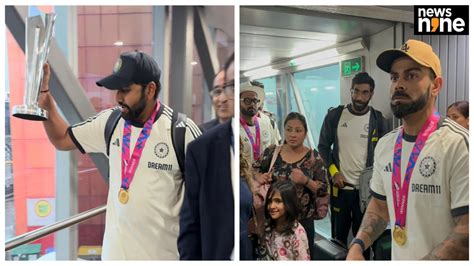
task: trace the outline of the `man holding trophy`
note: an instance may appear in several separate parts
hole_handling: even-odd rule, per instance
[[[159,101],[158,97],[161,87],[159,82],[161,71],[153,58],[142,51],[132,51],[121,54],[116,63],[112,74],[98,81],[97,85],[112,90],[116,90],[116,100],[119,106],[114,108],[105,110],[83,122],[70,126],[64,121],[58,112],[48,86],[50,71],[48,63],[43,66],[43,79],[38,98],[38,106],[47,112],[48,118],[43,123],[49,139],[58,150],[69,150],[78,149],[83,153],[103,153],[109,156],[110,179],[107,205],[106,222],[102,253],[102,260],[178,260],[177,240],[179,231],[179,214],[184,197],[183,178],[178,159],[178,151],[174,152],[173,131],[174,111]],[[200,135],[200,131],[192,120],[185,118],[184,146]],[[109,138],[105,137],[110,123],[110,116],[117,116]]]

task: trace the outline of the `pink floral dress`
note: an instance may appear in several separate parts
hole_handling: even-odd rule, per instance
[[[297,222],[295,225],[293,233],[288,234],[282,233],[284,234],[278,233],[274,228],[273,230],[268,227],[266,228],[263,241],[263,246],[260,247],[261,259],[264,260],[310,260],[309,246],[307,236],[305,230],[301,224]]]

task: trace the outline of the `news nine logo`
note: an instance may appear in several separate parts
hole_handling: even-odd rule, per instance
[[[415,6],[414,12],[415,34],[432,35],[469,35],[469,5],[459,5],[457,6]]]

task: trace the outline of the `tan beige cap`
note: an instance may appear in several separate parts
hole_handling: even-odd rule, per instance
[[[416,62],[421,65],[432,69],[437,77],[442,76],[442,71],[439,57],[434,53],[432,47],[428,44],[424,42],[410,39],[403,44],[400,49],[393,49],[387,50],[381,53],[378,57],[376,61],[377,66],[384,71],[390,73],[393,62],[397,59],[404,56],[408,56]]]
[[[264,89],[258,86],[253,86],[250,81],[246,81],[248,82],[241,83],[240,86],[240,93],[239,95],[243,93],[243,92],[250,91],[255,92],[257,95],[257,97],[260,101],[259,105],[265,100],[265,96]]]

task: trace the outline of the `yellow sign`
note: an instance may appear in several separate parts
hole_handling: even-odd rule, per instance
[[[83,245],[85,246],[80,246],[78,250],[78,256],[83,256],[98,255],[100,256],[102,251],[102,247],[100,246],[91,246]]]
[[[52,210],[51,206],[49,202],[45,200],[40,200],[35,204],[35,208],[34,208],[36,215],[38,215],[40,217],[46,217],[51,214],[51,210]]]

